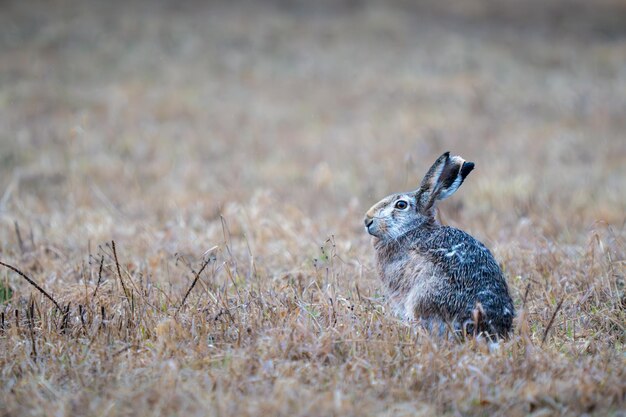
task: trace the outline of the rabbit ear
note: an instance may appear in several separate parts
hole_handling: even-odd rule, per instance
[[[435,200],[441,200],[450,196],[457,190],[474,167],[474,163],[466,161],[459,156],[450,156],[450,152],[446,152],[438,158],[429,170],[422,181],[420,188],[416,191],[416,196],[418,203],[418,209],[424,213],[429,213],[434,204]]]
[[[475,163],[466,161],[459,156],[454,156],[449,158],[449,160],[444,169],[438,181],[439,193],[434,197],[439,200],[442,200],[449,197],[460,187],[464,180],[475,167]]]

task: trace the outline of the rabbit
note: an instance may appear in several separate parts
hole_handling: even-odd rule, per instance
[[[371,235],[376,254],[377,270],[386,288],[389,301],[395,313],[405,320],[422,322],[428,328],[451,329],[460,336],[473,335],[484,335],[492,339],[505,338],[510,334],[515,311],[505,278],[498,264],[489,250],[480,242],[465,232],[455,228],[441,225],[435,217],[435,203],[453,195],[474,168],[474,164],[447,152],[437,159],[426,174],[417,190],[388,196],[377,203],[367,211],[364,221],[367,232]]]

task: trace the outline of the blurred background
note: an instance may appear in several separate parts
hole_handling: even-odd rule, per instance
[[[67,252],[84,253],[87,241],[99,242],[121,237],[139,239],[146,248],[159,242],[171,249],[209,247],[221,232],[220,214],[235,206],[231,219],[253,218],[255,228],[285,223],[314,242],[334,235],[370,249],[360,221],[367,208],[388,193],[414,188],[434,158],[447,149],[477,163],[477,168],[458,194],[441,207],[445,222],[464,227],[492,244],[508,242],[525,231],[565,243],[584,243],[597,221],[623,228],[626,197],[626,2],[476,0],[462,1],[252,1],[244,2],[108,1],[2,1],[0,19],[0,210],[8,242],[12,241],[15,220],[58,243]]]

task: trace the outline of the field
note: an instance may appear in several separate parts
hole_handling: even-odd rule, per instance
[[[626,415],[626,4],[622,1],[480,1],[337,1],[215,2],[14,0],[0,3],[0,261],[17,269],[41,287],[41,291],[12,269],[0,265],[0,416],[479,416]],[[440,205],[441,221],[471,232],[491,249],[506,273],[518,313],[513,337],[491,353],[484,343],[438,340],[392,316],[374,268],[374,251],[362,223],[365,210],[388,193],[415,188],[432,161],[446,149],[476,163],[476,168],[455,195]]]

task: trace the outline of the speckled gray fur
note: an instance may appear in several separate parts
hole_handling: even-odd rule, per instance
[[[446,152],[435,163],[428,172],[419,189],[414,192],[390,195],[369,209],[365,220],[366,228],[374,237],[378,271],[387,291],[390,303],[397,314],[407,320],[418,320],[426,323],[428,327],[438,327],[437,322],[448,322],[454,329],[471,334],[475,332],[503,337],[509,334],[515,312],[505,279],[499,266],[489,250],[480,242],[461,230],[439,224],[434,217],[434,200],[446,198],[455,192],[472,169],[474,165],[457,156],[452,157]],[[395,206],[404,207],[399,201],[406,202],[408,207],[401,209]]]

